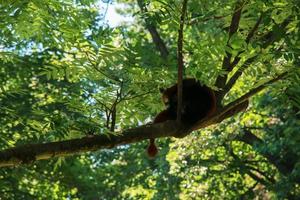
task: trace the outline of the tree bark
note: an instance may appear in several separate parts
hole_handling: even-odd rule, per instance
[[[215,113],[211,116],[198,121],[192,126],[188,127],[176,121],[167,121],[167,122],[149,125],[144,125],[136,128],[125,130],[121,133],[96,135],[89,136],[82,138],[69,140],[58,142],[53,142],[41,144],[30,144],[18,147],[11,148],[6,150],[0,151],[0,167],[13,166],[25,163],[31,163],[38,160],[42,160],[51,158],[71,155],[108,148],[112,148],[116,146],[133,143],[152,138],[171,137],[171,136],[181,138],[186,136],[193,131],[214,124],[219,123],[225,119],[230,117],[246,109],[248,105],[248,99],[255,94],[263,89],[268,85],[284,77],[288,73],[282,73],[282,74],[251,90],[239,98],[223,107],[219,107]]]

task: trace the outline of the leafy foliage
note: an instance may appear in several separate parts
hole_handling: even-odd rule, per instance
[[[0,169],[0,196],[4,199],[249,199],[253,198],[272,199],[297,199],[300,195],[300,138],[299,134],[300,120],[300,70],[299,0],[239,1],[242,11],[238,30],[229,37],[233,13],[236,8],[236,1],[223,1],[189,0],[188,4],[187,21],[184,36],[185,76],[195,77],[216,90],[221,90],[215,83],[219,77],[226,77],[227,82],[233,81],[222,103],[228,103],[283,71],[289,72],[287,78],[272,85],[251,99],[246,111],[219,124],[197,131],[182,139],[159,139],[160,155],[154,160],[149,160],[143,151],[147,143],[126,144],[112,149],[64,158],[53,159],[16,167]],[[0,143],[1,150],[25,144],[51,142],[102,134],[110,136],[122,130],[151,122],[155,114],[162,110],[158,89],[172,85],[176,79],[176,45],[182,1],[169,0],[143,1],[147,9],[140,9],[138,2],[121,0],[116,2],[128,6],[120,13],[134,16],[134,21],[113,28],[104,22],[98,1],[47,1],[28,0],[24,1],[0,1],[0,128],[1,132]],[[162,57],[151,33],[155,27],[168,50],[167,58]],[[231,72],[223,68],[222,59],[230,54],[232,63],[238,57],[238,63]],[[256,22],[260,22],[254,34],[248,38]],[[238,80],[230,79],[241,72]]]

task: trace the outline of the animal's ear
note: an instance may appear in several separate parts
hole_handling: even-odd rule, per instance
[[[165,91],[165,89],[163,88],[159,88],[160,93],[164,93]]]

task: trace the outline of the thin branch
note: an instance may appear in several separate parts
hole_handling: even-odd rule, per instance
[[[255,166],[251,166],[246,164],[245,166],[249,169],[258,173],[264,177],[266,178],[264,179],[267,179],[270,183],[274,184],[275,182],[274,178],[273,177],[269,177],[268,174],[265,174],[267,173],[260,170],[259,169],[254,167]]]
[[[292,19],[288,18],[285,20],[280,24],[276,24],[273,29],[273,30],[269,32],[260,39],[260,40],[265,41],[261,46],[261,48],[265,49],[266,48],[271,44],[281,38],[279,36],[283,35],[284,32],[287,26],[291,20]]]
[[[226,45],[229,49],[230,47],[230,46],[229,42],[232,35],[237,32],[240,20],[244,2],[242,0],[242,2],[238,0],[235,7],[234,12],[232,16],[231,22],[228,33],[228,40]],[[222,65],[222,69],[228,72],[230,66],[230,62],[232,55],[232,54],[226,51],[226,55],[223,59]],[[219,75],[217,78],[216,82],[216,86],[219,88],[223,88],[227,79],[227,75]],[[221,98],[217,98],[218,100]],[[220,104],[220,102],[217,103]]]
[[[110,131],[113,132],[114,132],[115,128],[116,120],[116,116],[117,110],[116,105],[113,105],[111,115],[111,122]]]
[[[156,47],[160,53],[161,57],[166,60],[169,54],[168,50],[164,42],[160,36],[156,28],[148,19],[144,19],[145,21],[146,27],[150,33],[151,36],[154,43]],[[148,11],[146,6],[144,0],[137,0],[138,5],[143,13],[147,13]]]
[[[111,108],[110,108],[104,103],[96,98],[94,98],[97,102],[98,103],[102,106],[103,106],[105,110],[106,120],[106,128],[109,128],[110,117],[112,112]]]
[[[233,75],[225,86],[223,91],[220,92],[221,95],[218,97],[223,97],[227,92],[231,90],[231,89],[238,79],[243,73],[250,65],[252,63],[253,63],[258,56],[259,55],[257,55],[253,57],[248,59]],[[277,36],[279,34],[273,31],[270,31],[264,38],[265,41],[263,45],[262,43],[262,48],[267,48],[267,47],[278,39]],[[259,24],[261,20],[262,19],[259,19],[256,24],[253,28],[251,32],[249,34],[247,38],[250,40],[252,36],[250,35],[254,34],[257,25],[257,28]],[[289,19],[286,19],[282,24],[278,25],[280,31],[284,30],[284,28],[288,25],[289,21]]]
[[[254,188],[257,186],[258,182],[256,180],[255,182],[252,186],[247,189],[247,191],[240,195],[240,199],[246,199],[246,198],[249,194],[253,193]]]
[[[250,65],[252,63],[253,63],[258,56],[257,54],[256,56],[252,57],[245,61],[245,62],[232,76],[225,86],[224,87],[222,92],[221,90],[218,94],[218,98],[220,99],[220,102],[222,99],[231,89],[236,82],[243,73]],[[266,48],[271,44],[280,38],[277,37],[278,33],[273,31],[270,31],[269,33],[264,36],[264,38],[265,42],[261,45],[263,47],[261,48]],[[258,27],[260,22],[263,15],[263,13],[260,18],[258,20],[256,24],[250,32],[247,38],[250,42],[250,40],[253,36],[254,33]],[[278,25],[280,31],[283,31],[288,24],[290,20],[288,19],[286,19],[282,24]],[[236,57],[232,64],[232,65],[236,65],[239,61],[241,59]]]
[[[130,100],[135,98],[142,97],[149,94],[156,92],[158,90],[154,89],[156,90],[151,90],[147,92],[139,94],[138,94],[131,96],[130,97],[127,93],[123,98],[123,100]]]
[[[180,20],[180,26],[178,32],[177,51],[177,55],[178,71],[178,75],[177,94],[177,118],[177,122],[181,122],[181,118],[182,102],[182,93],[183,71],[184,67],[183,56],[183,31],[185,20],[186,13],[187,7],[187,0],[183,0],[181,15]]]
[[[229,15],[224,15],[226,16],[212,16],[204,18],[200,18],[199,20],[199,17],[196,17],[190,20],[190,23],[189,21],[188,25],[192,25],[198,23],[202,22],[201,23],[214,19],[222,19],[226,17],[227,16]]]
[[[252,173],[249,169],[246,173],[254,180],[264,185],[269,185],[270,183],[263,179],[259,177],[253,173]]]
[[[273,183],[274,183],[274,180],[273,180],[266,175],[265,173],[260,171],[260,170],[248,165],[246,165],[247,161],[247,160],[245,161],[240,159],[234,152],[231,146],[225,146],[225,148],[227,148],[229,152],[229,153],[234,159],[235,160],[239,163],[240,163],[240,167],[243,169],[247,169],[248,176],[249,174],[253,179],[252,175],[255,175],[255,178],[258,178],[266,183],[268,183],[264,180],[266,179],[263,179],[257,176],[251,172],[251,170],[256,172],[263,176],[269,181]],[[248,173],[249,171],[250,173],[250,174]],[[258,179],[254,179],[256,180]]]
[[[235,9],[234,13],[232,17],[231,23],[229,29],[229,40],[233,34],[237,32],[238,29],[241,16],[241,13],[244,5],[244,1],[237,0]]]
[[[117,90],[115,101],[113,103],[111,107],[111,122],[110,131],[113,132],[114,132],[115,128],[116,120],[117,109],[117,105],[123,100],[122,97],[123,86],[124,86],[122,81],[120,85],[120,90]]]
[[[94,97],[90,94],[89,93],[87,94],[89,98],[92,98],[99,104],[103,107],[105,112],[106,120],[105,124],[106,128],[109,128],[110,116],[112,112],[111,108],[110,108],[103,102],[95,97]],[[100,110],[98,111],[103,112],[103,110]]]
[[[98,61],[96,64],[93,64],[93,62],[90,58],[88,53],[86,51],[85,53],[87,58],[89,62],[95,70],[107,78],[113,81],[120,82],[118,83],[122,82],[120,80],[109,75],[104,72],[97,67],[99,65]]]
[[[107,110],[111,111],[111,109],[104,103],[98,99],[96,98],[94,98],[97,102],[98,103],[101,105]]]
[[[272,79],[257,87],[252,89],[248,92],[236,100],[230,103],[223,108],[230,107],[231,107],[247,100],[252,96],[254,95],[268,86],[268,85],[273,83],[285,77],[285,76],[289,73],[285,72],[279,75],[275,78]]]
[[[252,63],[255,61],[258,56],[253,56],[255,57],[252,57],[246,60],[244,64],[235,72],[229,80],[227,84],[224,87],[223,91],[222,91],[224,95],[229,91],[231,90],[231,89],[238,79],[243,73],[251,64]]]
[[[246,43],[248,44],[253,37],[259,26],[262,20],[264,13],[262,13],[254,26],[248,34],[246,38]]]
[[[260,24],[262,20],[264,13],[262,13],[254,26],[250,31],[247,36],[245,41],[248,45],[251,39],[252,39]],[[230,65],[229,71],[232,71],[234,67],[238,64],[241,58],[240,56],[244,51],[245,50],[241,51],[240,51],[236,57],[234,59]],[[224,93],[226,93],[225,91]]]

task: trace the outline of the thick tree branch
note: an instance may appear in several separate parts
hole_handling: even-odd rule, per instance
[[[168,56],[169,53],[167,48],[164,42],[160,36],[156,28],[149,20],[145,19],[145,22],[147,30],[149,31],[153,41],[156,47],[160,53],[161,57],[166,60]],[[146,6],[144,0],[137,0],[138,5],[143,13],[147,13],[148,11]]]
[[[175,121],[169,121],[164,123],[151,125],[146,125],[132,129],[126,130],[116,135],[110,135],[104,134],[98,135],[94,135],[78,139],[75,139],[58,142],[53,142],[42,144],[31,144],[4,150],[0,152],[0,167],[13,166],[25,163],[29,163],[33,162],[37,160],[42,160],[57,157],[72,155],[85,152],[93,151],[105,148],[112,148],[116,146],[124,144],[128,144],[140,141],[147,139],[159,137],[165,137],[169,136],[176,135],[176,131],[178,131],[178,127]]]
[[[185,19],[187,7],[187,0],[184,0],[182,6],[182,8],[180,20],[180,26],[178,32],[177,51],[177,55],[178,71],[178,75],[177,94],[177,98],[178,102],[177,107],[177,122],[181,122],[181,118],[182,102],[182,93],[183,71],[184,67],[183,56],[183,30],[185,22]]]
[[[75,139],[59,142],[53,142],[41,144],[30,144],[1,151],[0,152],[0,167],[13,166],[25,163],[30,163],[39,160],[43,160],[58,157],[71,155],[108,148],[112,148],[121,145],[133,143],[152,138],[167,137],[184,137],[194,130],[218,123],[227,118],[232,116],[246,108],[247,104],[248,98],[252,96],[263,89],[268,85],[278,80],[286,75],[286,72],[277,77],[256,88],[253,89],[238,99],[218,110],[214,115],[201,120],[191,127],[185,127],[175,121],[167,121],[167,122],[150,125],[146,125],[124,131],[120,133],[113,135],[101,134],[103,135],[93,135],[79,139]],[[244,136],[240,141],[244,140],[249,143],[259,141],[255,136],[249,134]],[[249,139],[245,139],[250,136],[253,136]],[[272,162],[272,157],[269,158]]]
[[[196,128],[184,127],[175,121],[166,121],[168,122],[150,125],[146,125],[124,131],[115,135],[109,135],[105,134],[88,136],[80,139],[75,139],[59,142],[54,142],[42,144],[30,144],[5,150],[0,152],[0,167],[11,166],[27,163],[31,163],[38,160],[43,160],[58,157],[66,156],[108,148],[112,148],[121,145],[133,143],[152,138],[167,137],[183,137],[187,135]],[[219,121],[215,121],[208,119],[209,123],[202,121],[198,123],[199,127],[205,127],[214,123],[219,123],[221,118],[225,119],[224,116],[220,117],[216,115],[214,117]],[[231,114],[225,117],[230,117],[236,113],[226,111]],[[217,113],[222,114],[222,110]]]

